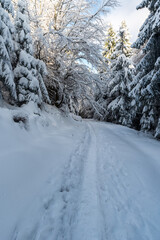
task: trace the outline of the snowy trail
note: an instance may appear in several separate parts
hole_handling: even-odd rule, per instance
[[[77,215],[76,220],[74,226],[73,235],[72,239],[76,239],[79,240],[83,239],[86,240],[90,239],[95,240],[97,239],[102,240],[106,239],[105,236],[104,218],[103,213],[100,196],[99,193],[99,187],[97,167],[98,166],[97,145],[97,140],[93,129],[91,125],[88,124],[88,126],[90,134],[90,140],[88,148],[88,153],[85,158],[84,166],[84,170],[82,184],[79,199],[79,206]]]
[[[64,239],[69,240],[73,239],[73,234],[75,222],[76,222],[77,212],[79,208],[79,200],[83,178],[84,176],[84,168],[86,155],[88,151],[88,146],[90,137],[89,132],[87,127],[86,130],[84,138],[76,149],[71,156],[69,162],[65,168],[63,175],[63,178],[62,185],[60,189],[61,195],[63,202],[63,207],[61,215],[61,219],[60,224],[58,229],[58,233],[55,239],[60,240]]]
[[[134,142],[127,135],[127,138],[115,133],[115,129],[114,125],[97,125],[98,135],[100,142],[106,143],[100,146],[99,147],[99,171],[101,178],[101,194],[103,202],[103,208],[105,213],[107,230],[106,239],[112,239],[116,240],[123,239],[139,239],[158,240],[160,236],[160,231],[158,219],[160,219],[160,209],[159,205],[160,197],[160,192],[158,191],[160,179],[160,173],[158,168],[154,167],[155,161],[154,157],[149,159],[148,156],[140,147],[141,145]],[[159,157],[160,152],[158,148],[157,155]],[[102,134],[102,129],[105,134]],[[154,178],[152,173],[152,172],[154,173]]]
[[[80,183],[76,193],[68,191],[68,202],[70,206],[63,216],[67,216],[63,224],[71,222],[63,231],[63,237],[57,240],[63,239],[68,240],[74,239],[79,240],[81,239],[86,240],[90,239],[95,240],[105,240],[110,239],[119,240],[119,238],[126,240],[131,239],[158,240],[160,235],[159,224],[156,219],[159,219],[160,209],[159,205],[160,197],[159,191],[157,192],[154,190],[159,188],[160,177],[160,173],[154,165],[155,159],[148,156],[137,141],[132,140],[129,136],[125,137],[118,133],[115,133],[115,129],[105,124],[87,123],[88,131],[86,131],[87,141],[85,142],[86,146],[83,157],[78,160],[83,166],[79,174]],[[76,207],[70,205],[74,198]],[[71,221],[67,220],[71,213],[73,217]],[[74,183],[74,177],[70,177],[69,181]],[[154,184],[152,177],[152,172],[154,172]],[[73,171],[77,168],[72,168]],[[68,230],[71,233],[68,235]]]
[[[31,178],[27,184],[23,181],[16,190],[16,195],[13,197],[13,190],[6,191],[11,197],[4,202],[1,194],[0,196],[0,209],[4,215],[7,208],[7,215],[0,219],[1,225],[5,227],[0,230],[0,239],[7,240],[122,240],[160,240],[160,192],[159,188],[160,178],[160,153],[159,142],[146,137],[133,130],[111,124],[100,123],[89,121],[85,121],[72,126],[69,124],[63,129],[52,132],[42,132],[41,137],[33,139],[28,156],[28,140],[26,140],[27,148],[23,147],[23,152],[26,151],[26,155],[22,162],[15,161],[16,157],[23,153],[14,149],[15,158],[13,158],[13,162],[20,165],[21,175],[17,178],[16,184],[28,167],[28,173],[32,173]],[[12,167],[10,171],[12,175],[17,173],[17,169]],[[9,208],[12,203],[18,213],[14,216],[14,209]],[[7,217],[12,216],[8,225],[4,225],[4,219],[7,224]],[[5,161],[0,161],[2,170],[8,166],[1,164]],[[9,182],[2,173],[1,179]],[[38,172],[35,170],[38,166]],[[42,147],[43,151],[39,152]]]
[[[97,174],[98,174],[97,169],[98,164],[97,160],[97,140],[95,134],[91,125],[87,124],[85,128],[85,134],[72,154],[64,169],[61,186],[59,192],[55,191],[46,200],[44,206],[45,210],[42,214],[41,219],[29,232],[22,230],[16,235],[16,240],[25,239],[23,240],[33,239],[37,240],[50,239],[63,240],[82,239],[86,240],[90,239],[95,240],[105,240],[105,234],[103,210],[101,205],[101,201],[99,193],[99,184]]]
[[[22,226],[17,227],[13,235],[15,240],[27,240],[31,239],[40,240],[46,239],[48,240],[52,239],[61,240],[70,240],[74,239],[79,240],[83,239],[86,240],[90,239],[95,240],[106,240],[104,215],[100,197],[100,185],[98,179],[97,139],[93,128],[89,123],[85,126],[85,133],[77,146],[73,152],[68,162],[64,168],[60,190],[51,192],[46,198],[41,207],[43,209],[40,219],[29,228]]]

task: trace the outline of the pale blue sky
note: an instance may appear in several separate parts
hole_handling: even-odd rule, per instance
[[[148,14],[148,10],[146,9],[138,10],[137,12],[136,7],[137,5],[143,1],[141,0],[119,0],[119,2],[121,6],[117,7],[113,10],[111,12],[106,18],[105,20],[107,23],[107,21],[111,22],[114,27],[114,28],[118,29],[119,25],[120,25],[121,21],[126,20],[127,25],[129,29],[131,36],[131,40],[132,42],[136,40],[139,30],[141,26],[146,18]]]

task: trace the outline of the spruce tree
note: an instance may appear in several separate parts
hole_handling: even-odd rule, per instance
[[[118,40],[116,45],[115,50],[112,55],[116,58],[112,61],[111,67],[111,71],[110,80],[108,86],[108,104],[107,108],[108,112],[108,116],[107,120],[124,125],[132,126],[131,125],[131,119],[129,111],[130,105],[129,90],[129,86],[132,81],[133,80],[132,75],[131,63],[128,57],[129,56],[131,55],[131,51],[130,44],[129,40],[127,36],[129,35],[126,29],[127,29],[126,25],[123,21],[122,24],[117,34],[118,36]]]
[[[111,24],[110,25],[108,29],[105,42],[104,49],[105,49],[103,54],[107,60],[111,60],[112,59],[112,55],[115,49],[116,43],[116,34]]]
[[[39,83],[40,89],[42,94],[42,98],[43,102],[49,103],[50,104],[51,102],[49,98],[48,92],[44,83],[44,80],[47,74],[47,71],[45,63],[41,60],[38,60],[37,58],[36,65],[37,72],[37,76]]]
[[[10,93],[12,98],[15,99],[17,98],[16,93],[14,79],[13,73],[12,66],[11,54],[13,50],[13,40],[12,35],[14,31],[13,25],[12,25],[9,14],[13,15],[14,11],[13,10],[12,2],[9,0],[0,0],[0,77],[1,87],[5,86],[4,87],[9,90]],[[1,95],[3,95],[1,89],[0,89],[0,93],[1,99],[3,96]]]
[[[122,21],[121,25],[117,33],[116,38],[117,38],[116,42],[115,51],[113,51],[113,53],[111,57],[113,59],[114,59],[123,54],[127,57],[131,57],[132,56],[132,52],[130,40],[130,35],[128,30],[127,25],[125,21]]]
[[[130,68],[131,63],[130,62],[128,58],[123,54],[122,53],[112,64],[112,69],[111,79],[108,85],[108,90],[109,92],[108,97],[109,103],[107,108],[108,112],[108,120],[112,122],[117,123],[128,126],[131,126],[131,119],[129,111],[130,107],[129,88],[129,86],[132,80],[132,71]]]
[[[17,13],[15,23],[16,33],[15,37],[16,47],[17,63],[14,70],[16,85],[17,87],[18,101],[20,105],[27,102],[32,101],[40,105],[43,101],[50,102],[46,88],[44,84],[43,79],[46,73],[45,64],[41,61],[34,58],[33,53],[32,41],[28,19],[27,10],[27,5],[25,0],[18,0],[18,6]]]
[[[160,0],[145,0],[136,8],[139,9],[146,7],[149,9],[150,13],[140,30],[139,36],[137,40],[133,45],[133,47],[138,49],[142,48],[143,52],[144,52],[144,56],[138,65],[136,69],[137,74],[135,80],[132,85],[132,90],[130,95],[133,99],[133,110],[136,114],[133,115],[132,119],[133,123],[136,122],[140,129],[144,131],[151,131],[155,132],[155,129],[159,126],[158,121],[160,114],[160,106],[159,102],[160,96],[160,81],[159,83],[160,75],[160,20],[159,16],[160,8]]]

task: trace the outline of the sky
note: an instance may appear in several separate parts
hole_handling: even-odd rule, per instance
[[[143,1],[141,0],[119,0],[120,6],[115,8],[116,9],[111,10],[111,13],[108,14],[105,20],[107,22],[111,22],[113,26],[115,29],[116,31],[119,27],[120,23],[124,20],[126,21],[129,31],[131,35],[131,42],[134,42],[137,38],[140,27],[141,27],[148,15],[148,10],[146,9],[136,10],[136,6],[140,4]]]

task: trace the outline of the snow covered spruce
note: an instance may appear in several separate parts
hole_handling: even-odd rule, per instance
[[[117,33],[117,37],[116,39],[114,35],[113,37],[115,38],[115,43],[114,50],[110,57],[110,66],[109,64],[110,72],[109,79],[107,84],[106,95],[107,93],[106,101],[106,105],[107,111],[108,113],[106,117],[107,119],[105,120],[109,121],[127,126],[130,126],[131,117],[129,111],[130,107],[129,88],[130,84],[133,80],[132,66],[130,61],[129,58],[132,54],[131,46],[129,39],[129,35],[127,27],[125,22],[122,22],[118,32]]]
[[[11,1],[4,1],[6,0],[0,2],[1,25],[0,46],[1,49],[0,54],[1,54],[0,65],[1,94],[1,98],[6,98],[5,93],[4,87],[10,91],[11,95],[14,100],[16,104],[21,105],[30,101],[34,102],[40,106],[43,101],[50,103],[49,97],[44,83],[44,79],[47,73],[45,63],[39,60],[34,58],[33,54],[32,37],[31,37],[27,11],[27,2],[19,0],[17,4],[17,8],[14,26],[11,22],[9,12],[14,17],[14,12],[13,7]]]
[[[134,113],[135,113],[132,117],[133,125],[140,129],[144,131],[151,131],[156,137],[160,137],[159,133],[160,131],[158,122],[160,117],[160,105],[159,101],[160,97],[160,1],[158,0],[145,0],[136,8],[139,9],[146,7],[149,9],[150,13],[140,30],[139,36],[136,42],[131,46],[138,49],[141,47],[144,53],[144,56],[136,68],[136,77],[132,85],[132,90],[130,95],[133,99],[132,104],[132,108],[134,108]]]
[[[12,98],[16,100],[17,96],[15,88],[14,78],[12,66],[12,51],[14,51],[13,37],[14,31],[14,27],[12,23],[11,22],[9,14],[14,15],[13,7],[11,1],[9,0],[1,0],[0,3],[0,98],[2,98],[6,88],[8,89],[10,93]]]
[[[45,64],[41,61],[34,58],[33,54],[32,37],[31,39],[30,28],[28,23],[27,8],[27,4],[25,0],[18,0],[18,7],[15,22],[15,42],[16,62],[14,72],[17,89],[18,97],[18,101],[19,105],[32,101],[40,105],[44,101],[49,103],[50,102],[46,88],[43,82],[43,78],[46,74],[46,69]]]

